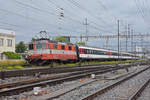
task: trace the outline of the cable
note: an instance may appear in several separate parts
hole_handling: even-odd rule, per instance
[[[145,18],[145,16],[143,12],[143,8],[142,10],[138,5],[137,0],[134,0],[135,4],[137,8],[138,13],[140,16],[140,13],[143,19],[146,24],[150,25]]]
[[[91,12],[85,8],[75,1],[73,0],[66,0],[68,1],[74,5],[75,6],[82,10],[83,11],[88,13],[86,14],[88,14],[92,17],[102,21],[103,23],[107,25],[112,27],[114,25],[108,25],[101,17],[97,16],[94,15],[96,14],[91,14]]]

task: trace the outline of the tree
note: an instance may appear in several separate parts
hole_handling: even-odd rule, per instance
[[[61,42],[65,42],[69,43],[69,42],[66,38],[62,36],[59,36],[54,39],[55,40]]]
[[[16,46],[16,53],[24,53],[27,49],[23,41],[19,42]]]
[[[76,42],[77,45],[84,46],[86,45],[85,42]]]
[[[35,41],[36,40],[33,36],[31,41]]]

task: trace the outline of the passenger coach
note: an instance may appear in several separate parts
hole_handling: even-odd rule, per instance
[[[79,58],[83,60],[89,60],[87,59],[92,60],[107,60],[105,59],[109,60],[118,59],[118,52],[116,51],[103,49],[91,47],[83,46],[79,46]],[[128,59],[133,59],[136,57],[134,55],[129,53],[125,53],[121,52],[120,54],[119,52],[119,58],[123,60]]]

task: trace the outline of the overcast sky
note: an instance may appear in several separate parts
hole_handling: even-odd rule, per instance
[[[149,32],[149,19],[150,11],[149,7],[150,1],[146,0],[0,0],[0,28],[3,29],[11,30],[15,31],[16,35],[16,40],[17,42],[22,41],[28,42],[33,37],[42,30],[46,30],[49,34],[50,36],[69,35],[74,35],[78,36],[82,34],[82,35],[86,35],[85,32],[85,25],[82,24],[85,23],[85,19],[87,18],[88,28],[88,35],[100,35],[113,34],[117,34],[117,20],[120,20],[120,33],[123,34],[125,33],[125,28],[127,24],[130,24],[131,28],[133,28],[135,32],[135,33],[139,32],[144,34]],[[90,45],[98,47],[104,47],[105,43],[104,39],[89,39],[88,41],[88,45]],[[113,48],[116,44],[117,46],[117,39],[113,39],[109,41],[109,46]],[[126,42],[122,39],[121,43],[122,43],[123,46]],[[64,17],[60,17],[60,13],[64,13]],[[73,41],[74,42],[80,39],[72,39]]]

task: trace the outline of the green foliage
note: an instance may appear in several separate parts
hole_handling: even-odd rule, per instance
[[[77,45],[85,46],[87,44],[84,42],[76,42]]]
[[[6,67],[7,70],[11,70],[15,69],[11,66]]]
[[[7,66],[17,66],[18,65],[22,66],[26,64],[27,64],[27,62],[23,60],[3,60],[1,61],[0,62],[0,67]]]
[[[16,52],[19,53],[24,53],[26,50],[27,49],[23,41],[19,42],[16,46]]]
[[[2,69],[2,67],[0,67],[0,72]]]
[[[19,70],[23,69],[23,67],[19,65],[15,66],[15,69],[19,69]]]
[[[16,53],[12,52],[4,52],[2,53],[8,56],[8,59],[21,59],[21,56]]]
[[[55,40],[60,42],[64,42],[69,43],[69,42],[66,38],[62,36],[59,36],[54,39]]]
[[[36,40],[33,36],[31,41],[35,41]]]

